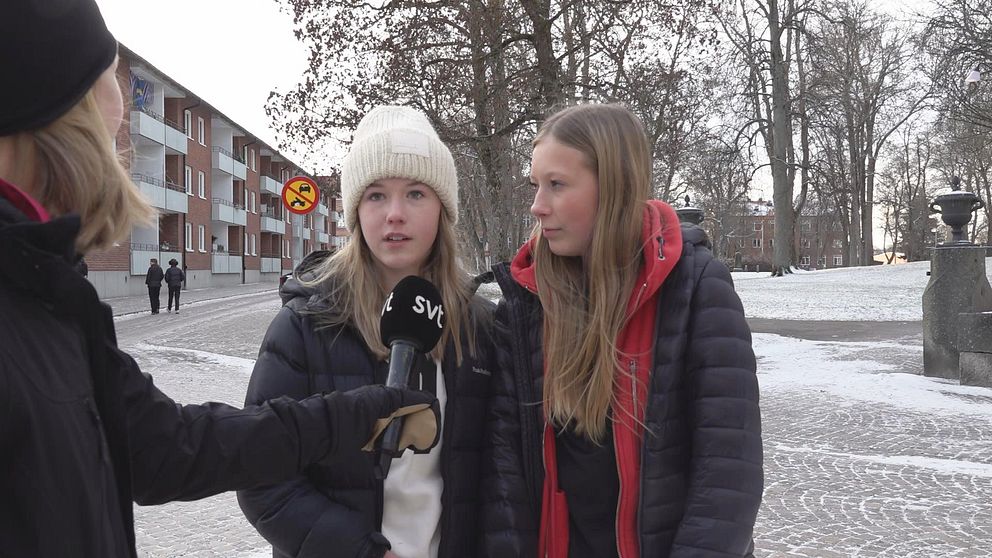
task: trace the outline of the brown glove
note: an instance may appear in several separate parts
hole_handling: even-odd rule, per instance
[[[366,451],[373,451],[376,440],[394,418],[405,417],[401,431],[398,449],[412,448],[417,453],[427,452],[437,444],[439,437],[439,412],[436,399],[432,404],[416,404],[402,407],[388,417],[380,419],[375,423],[371,437],[362,449]]]

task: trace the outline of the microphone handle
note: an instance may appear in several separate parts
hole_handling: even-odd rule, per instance
[[[406,340],[396,340],[391,344],[390,363],[386,384],[389,387],[409,388],[409,377],[415,357],[418,351],[416,346]],[[375,477],[379,480],[385,479],[391,466],[392,459],[401,455],[403,450],[398,447],[403,425],[404,417],[397,417],[392,420],[385,430],[380,440],[378,462],[375,467]]]

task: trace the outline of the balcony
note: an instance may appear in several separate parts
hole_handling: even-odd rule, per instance
[[[183,188],[175,184],[166,182],[158,178],[152,177],[139,173],[132,173],[132,179],[138,187],[142,194],[147,198],[151,205],[168,213],[188,213],[188,196]]]
[[[325,216],[329,216],[329,211],[327,206],[323,204],[318,204],[317,210],[318,214]]]
[[[269,213],[262,213],[261,218],[261,232],[268,232],[280,234],[285,234],[285,223],[273,214]]]
[[[188,151],[188,139],[186,134],[183,130],[181,125],[166,118],[164,119],[165,125],[165,145],[167,149],[167,153],[171,155],[177,155],[179,154],[186,155]]]
[[[263,255],[261,258],[261,273],[277,273],[281,272],[281,258],[275,256]]]
[[[241,273],[243,266],[243,258],[239,255],[232,255],[225,251],[213,250],[211,254],[211,272],[217,274],[228,274]]]
[[[271,194],[277,196],[281,196],[281,192],[282,184],[274,178],[263,175],[260,178],[260,186],[262,194]]]
[[[213,198],[211,210],[211,220],[236,225],[245,226],[247,218],[245,210],[240,206],[228,200]]]
[[[323,243],[328,243],[329,241],[329,237],[328,233],[324,232],[318,232],[317,235],[318,238],[318,242]]]
[[[160,145],[164,145],[166,138],[166,126],[162,116],[148,109],[132,110],[130,113],[130,134],[140,136]]]
[[[302,231],[302,238],[305,240],[310,240],[311,238],[311,230],[307,228],[303,228]]]
[[[244,165],[235,159],[233,153],[228,149],[218,146],[212,146],[212,168],[216,169],[229,175],[237,177],[243,180],[245,176]],[[241,176],[235,175],[235,166],[240,164]]]

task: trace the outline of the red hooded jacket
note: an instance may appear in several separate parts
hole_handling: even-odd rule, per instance
[[[647,394],[645,388],[638,391],[637,386],[648,386],[655,327],[655,311],[661,286],[679,259],[682,251],[682,237],[679,220],[674,210],[663,201],[650,200],[644,210],[642,231],[643,259],[634,288],[627,303],[628,322],[617,338],[619,365],[631,373],[618,375],[615,393],[617,404],[632,413],[616,413],[613,423],[613,436],[620,487],[616,524],[618,555],[622,558],[639,558],[637,516],[640,474],[640,456]],[[555,437],[550,424],[546,424],[544,432],[544,458],[545,474],[542,505],[539,556],[550,558],[567,558],[569,517],[565,494],[558,488]],[[532,292],[538,292],[532,253],[534,240],[523,246],[511,264],[513,279]]]

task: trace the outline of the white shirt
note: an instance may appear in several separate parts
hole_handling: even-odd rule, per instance
[[[381,532],[391,544],[391,551],[401,558],[437,558],[440,539],[441,497],[443,486],[440,457],[441,453],[441,440],[428,454],[416,454],[407,449],[399,459],[394,459],[384,483],[384,502]],[[440,430],[443,424],[446,395],[440,364],[436,362],[436,395],[441,413]]]

